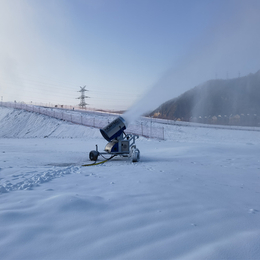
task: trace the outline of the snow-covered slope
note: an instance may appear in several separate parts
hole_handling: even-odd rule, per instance
[[[79,126],[75,127],[75,125],[62,120],[55,119],[44,115],[17,109],[10,108],[0,107],[0,137],[15,138],[27,138],[36,137],[40,138],[44,137],[73,138],[81,138],[85,136],[99,137],[100,135],[99,130],[83,126]]]
[[[44,116],[17,110],[4,109],[0,108],[0,245],[1,259],[165,259],[260,259],[260,161],[259,157],[260,145],[260,133],[255,131],[244,131],[175,126],[165,126],[167,142],[142,138],[137,140],[137,145],[141,152],[141,161],[135,164],[126,158],[116,158],[100,166],[80,167],[84,163],[88,163],[88,152],[98,146],[101,151],[106,144],[98,130],[71,124]]]

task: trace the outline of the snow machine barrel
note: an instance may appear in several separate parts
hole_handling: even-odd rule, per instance
[[[111,140],[115,139],[121,135],[126,128],[126,124],[125,120],[121,117],[119,117],[117,118],[104,128],[102,129],[100,129],[100,131],[102,135],[106,140],[110,142]]]

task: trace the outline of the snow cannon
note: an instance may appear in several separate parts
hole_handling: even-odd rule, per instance
[[[115,139],[121,135],[126,128],[126,124],[125,120],[121,117],[118,117],[104,128],[102,129],[100,129],[100,131],[102,135],[106,140],[110,142],[111,141],[114,139]]]
[[[102,156],[106,161],[111,159],[116,156],[129,157],[132,159],[132,162],[138,162],[140,159],[140,153],[139,149],[137,149],[134,141],[140,137],[138,135],[130,134],[126,134],[125,132],[127,124],[123,117],[120,116],[114,120],[105,127],[99,130],[102,135],[108,142],[105,147],[104,152],[98,152],[98,147],[96,144],[96,150],[92,150],[89,154],[89,158],[91,161],[95,161],[94,165],[98,159],[98,156]],[[112,156],[110,158],[106,158],[102,155],[107,154]]]

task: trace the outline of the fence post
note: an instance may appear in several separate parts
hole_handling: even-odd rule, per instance
[[[163,132],[163,141],[164,139],[164,127],[162,128]]]
[[[152,138],[152,119],[150,122],[150,138]]]

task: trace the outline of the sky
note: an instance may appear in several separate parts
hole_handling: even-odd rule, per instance
[[[154,109],[162,103],[210,79],[219,78],[232,78],[257,72],[260,68],[260,0],[220,0],[216,1],[204,0],[76,0],[0,0],[0,96],[2,101],[32,102],[71,105],[79,105],[80,87],[86,86],[88,107],[117,110],[133,109],[144,112]]]

